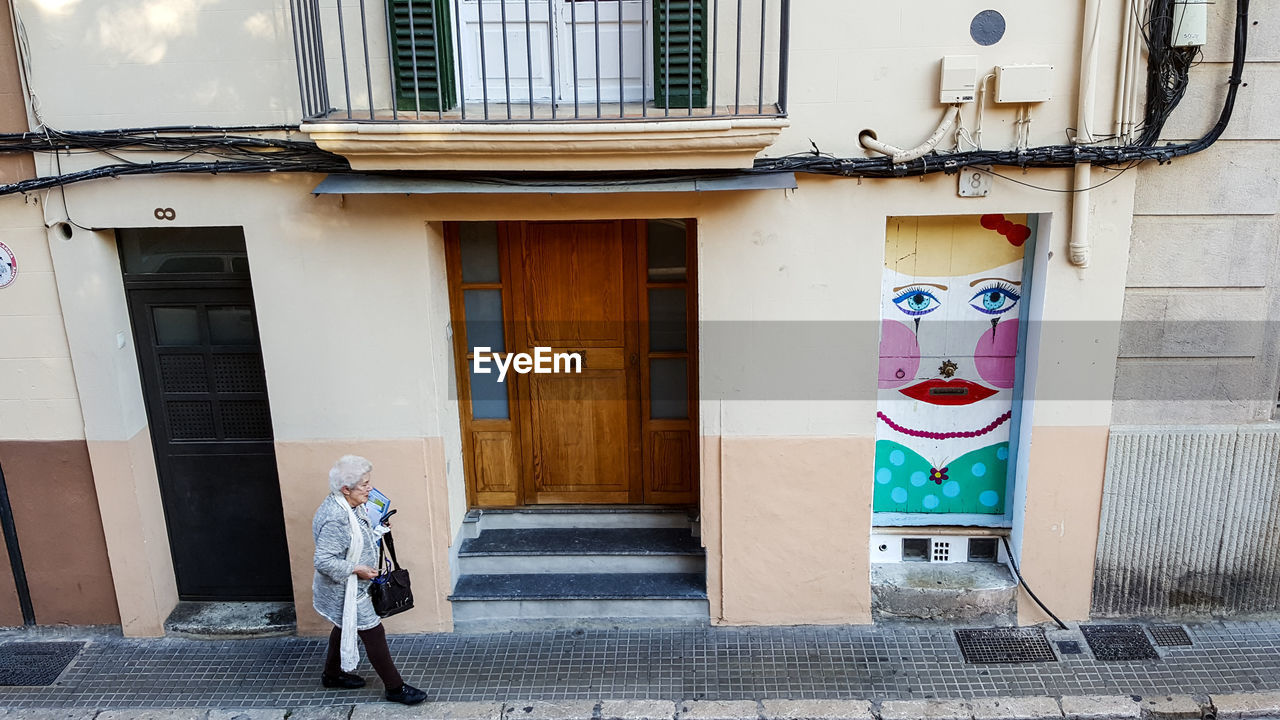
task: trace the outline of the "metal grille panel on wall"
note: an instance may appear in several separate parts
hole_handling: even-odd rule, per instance
[[[1280,543],[1275,542],[1280,520],[1280,428],[1270,426],[1260,429],[1230,426],[1223,429],[1191,428],[1113,428],[1110,440],[1093,591],[1093,614],[1100,616],[1204,614],[1280,611]]]

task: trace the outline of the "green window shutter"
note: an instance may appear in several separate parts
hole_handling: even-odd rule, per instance
[[[707,0],[654,0],[654,73],[655,83],[654,100],[657,107],[684,108],[707,106],[708,67],[707,58]]]
[[[420,107],[423,111],[451,110],[456,104],[452,31],[448,0],[414,0],[410,14],[410,0],[387,0],[391,39],[395,100],[397,109],[412,111]],[[415,65],[417,74],[416,86],[414,77]]]

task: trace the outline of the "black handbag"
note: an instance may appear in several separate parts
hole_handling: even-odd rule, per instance
[[[413,608],[414,604],[408,571],[399,565],[396,559],[392,536],[389,531],[382,538],[378,562],[379,574],[372,582],[369,593],[375,611],[379,617],[389,617]]]

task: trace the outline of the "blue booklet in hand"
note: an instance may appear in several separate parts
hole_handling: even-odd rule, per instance
[[[380,523],[390,509],[390,501],[388,497],[375,488],[370,490],[368,499],[365,506],[371,525],[375,527]]]

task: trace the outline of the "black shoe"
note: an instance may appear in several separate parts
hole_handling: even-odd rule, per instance
[[[362,677],[351,673],[341,672],[336,676],[331,676],[327,674],[322,674],[322,683],[325,688],[353,689],[365,686],[366,682]]]
[[[406,683],[397,690],[386,690],[386,700],[393,702],[398,702],[407,705],[414,705],[423,701],[427,698],[427,694],[423,691],[413,687]]]

